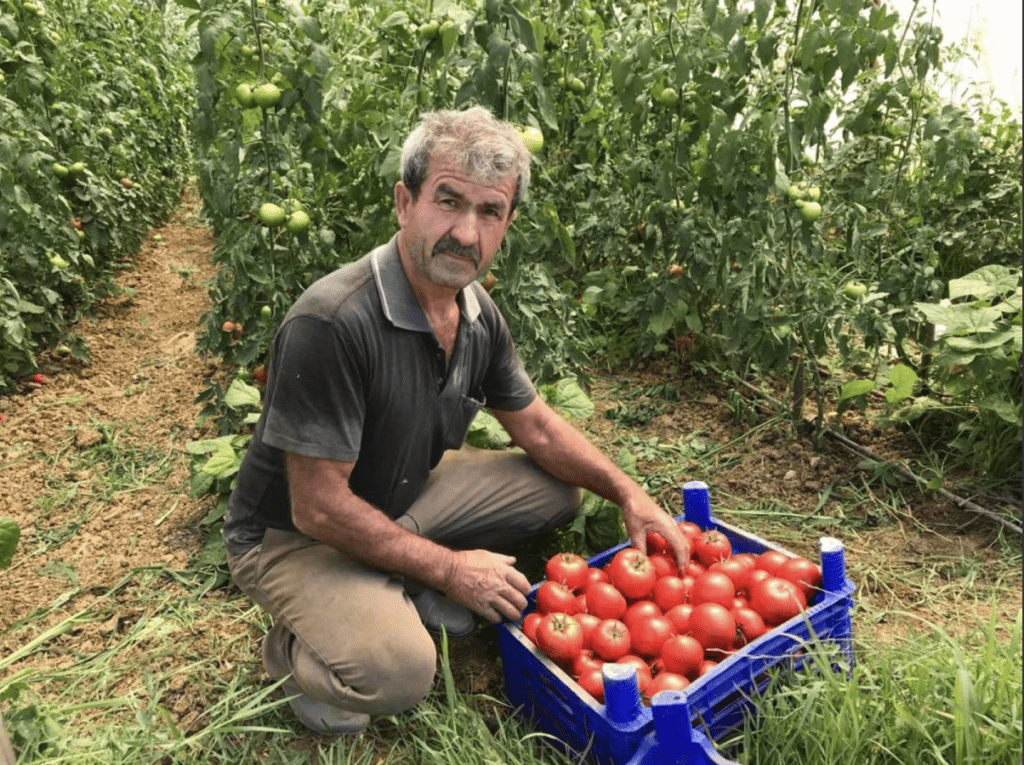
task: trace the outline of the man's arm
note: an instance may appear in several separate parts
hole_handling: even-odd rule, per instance
[[[518,619],[527,602],[525,597],[530,587],[528,580],[513,567],[515,558],[483,550],[452,551],[400,526],[378,509],[354,494],[349,485],[353,464],[305,457],[288,453],[286,459],[294,524],[300,531],[375,569],[413,577],[494,622],[502,618]]]
[[[689,559],[689,543],[670,516],[632,479],[621,470],[583,435],[538,397],[531,404],[519,411],[492,410],[517,445],[521,447],[545,470],[565,482],[591,491],[619,505],[632,546],[646,551],[646,535],[650,532],[660,532],[675,550],[681,568]]]

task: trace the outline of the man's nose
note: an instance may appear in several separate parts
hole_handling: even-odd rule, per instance
[[[452,226],[451,233],[452,237],[461,245],[467,247],[475,246],[478,240],[478,226],[479,222],[476,214],[471,210],[459,215]]]

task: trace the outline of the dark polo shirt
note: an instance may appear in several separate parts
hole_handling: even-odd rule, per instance
[[[266,527],[293,530],[284,457],[286,452],[336,461],[355,462],[349,483],[355,493],[394,519],[403,514],[419,495],[431,469],[436,466],[445,450],[461,448],[471,420],[482,406],[506,410],[521,410],[535,398],[535,391],[518,358],[507,325],[490,297],[475,281],[459,293],[460,326],[449,363],[403,271],[395,239],[317,281],[303,293],[286,316],[274,339],[263,409],[229,501],[223,533],[229,553],[239,555],[261,541]]]

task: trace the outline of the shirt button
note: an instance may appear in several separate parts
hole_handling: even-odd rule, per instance
[[[439,387],[443,386],[444,380],[444,378],[440,377],[437,378],[437,383],[438,387]]]

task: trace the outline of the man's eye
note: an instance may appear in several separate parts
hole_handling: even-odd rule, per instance
[[[445,209],[454,209],[456,206],[456,201],[453,199],[447,198],[443,198],[438,201],[439,206]]]

